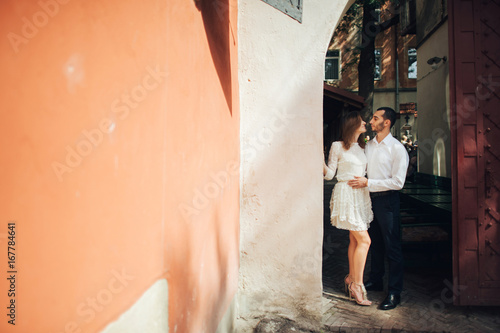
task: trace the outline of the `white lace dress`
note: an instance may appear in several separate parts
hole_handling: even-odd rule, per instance
[[[328,162],[328,172],[325,178],[332,179],[335,174],[338,182],[334,187],[330,203],[331,220],[331,224],[337,228],[356,231],[363,231],[368,229],[370,223],[373,219],[373,215],[370,196],[368,188],[354,189],[346,183],[353,178],[354,180],[354,176],[365,177],[367,161],[364,151],[357,143],[352,144],[347,152],[343,147],[342,142],[337,141],[332,144],[330,151]]]

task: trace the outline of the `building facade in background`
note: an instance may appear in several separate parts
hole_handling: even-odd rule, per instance
[[[419,126],[418,130],[419,138],[419,172],[440,177],[451,178],[451,149],[449,81],[449,66],[448,7],[446,1],[439,2],[433,1],[417,1],[416,8],[416,32],[417,51],[421,60],[419,68],[417,83],[417,101],[419,112]]]
[[[374,53],[375,61],[373,110],[383,106],[388,106],[402,114],[393,129],[393,134],[399,138],[404,134],[411,137],[413,141],[417,139],[417,114],[416,110],[417,96],[417,58],[416,39],[414,30],[400,24],[392,22],[401,13],[401,8],[396,8],[389,1],[372,12],[373,22],[363,30],[361,19],[363,14],[360,7],[352,22],[344,20],[336,30],[333,36],[326,55],[325,66],[325,82],[330,85],[356,93],[359,91],[358,72],[359,53],[362,46],[362,34],[375,38],[375,49]],[[405,124],[411,125],[411,129],[407,130],[408,126],[403,128]]]

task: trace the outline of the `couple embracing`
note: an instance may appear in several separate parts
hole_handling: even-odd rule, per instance
[[[400,302],[400,296],[403,285],[403,258],[400,239],[399,204],[399,190],[403,187],[409,160],[405,147],[391,135],[390,130],[396,119],[396,112],[388,107],[381,107],[375,112],[370,122],[371,127],[377,136],[365,144],[362,134],[366,132],[365,124],[359,112],[350,112],[343,119],[340,141],[333,142],[329,153],[328,164],[324,164],[324,178],[330,180],[336,175],[337,180],[330,203],[332,225],[340,229],[349,230],[350,240],[348,250],[349,272],[344,281],[346,294],[358,304],[367,306],[372,304],[367,297],[367,291],[383,291],[384,264],[386,255],[389,263],[388,294],[378,309],[387,310],[395,308]],[[363,279],[365,262],[371,245],[371,268],[368,281],[364,284]]]

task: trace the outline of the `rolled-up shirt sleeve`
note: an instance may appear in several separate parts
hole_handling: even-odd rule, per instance
[[[338,159],[340,152],[340,148],[339,142],[333,142],[329,153],[328,163],[326,166],[326,175],[324,172],[324,179],[329,180],[333,179],[335,175],[337,169],[337,165]]]
[[[385,179],[368,179],[368,187],[370,192],[378,192],[392,190],[401,190],[403,187],[405,182],[409,161],[409,157],[404,146],[398,144],[394,144],[392,148],[394,152],[392,163],[392,172],[391,170],[392,177]]]

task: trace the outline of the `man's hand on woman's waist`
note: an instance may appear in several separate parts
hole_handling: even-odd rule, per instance
[[[363,188],[368,186],[368,179],[365,177],[361,177],[355,176],[354,175],[355,179],[350,180],[346,183],[350,186],[355,189]]]

